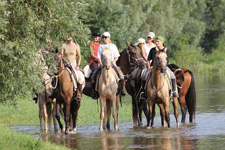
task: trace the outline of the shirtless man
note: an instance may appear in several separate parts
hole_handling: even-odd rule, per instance
[[[77,44],[73,42],[72,38],[67,36],[66,38],[68,43],[62,44],[61,55],[65,57],[69,62],[72,67],[72,71],[75,73],[76,77],[77,85],[77,89],[73,89],[77,91],[76,98],[78,100],[82,99],[81,98],[81,89],[82,91],[85,83],[85,79],[84,75],[79,69],[80,64],[81,60],[80,46]],[[78,62],[76,62],[76,55],[78,58]]]

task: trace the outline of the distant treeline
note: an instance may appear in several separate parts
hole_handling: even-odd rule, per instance
[[[118,47],[121,52],[126,46],[125,42],[134,41],[141,37],[146,38],[147,33],[152,31],[165,37],[168,48],[174,61],[177,65],[191,69],[197,72],[216,72],[224,73],[225,61],[225,53],[223,49],[225,46],[225,1],[223,0],[132,0],[37,0],[0,0],[0,7],[0,86],[1,84],[0,92],[1,96],[0,101],[13,100],[17,97],[26,95],[39,85],[39,79],[41,74],[40,67],[33,65],[34,58],[37,51],[46,47],[56,46],[60,49],[62,43],[65,42],[65,36],[70,35],[81,46],[82,60],[82,64],[85,64],[89,57],[89,53],[88,44],[91,39],[91,33],[97,31],[101,32],[108,31],[111,33],[111,39]]]

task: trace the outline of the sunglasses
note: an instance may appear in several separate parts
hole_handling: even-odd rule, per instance
[[[105,37],[101,37],[104,39],[108,38],[104,36]]]

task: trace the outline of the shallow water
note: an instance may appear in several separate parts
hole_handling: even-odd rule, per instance
[[[99,125],[87,126],[78,126],[77,133],[66,135],[61,133],[53,134],[55,133],[43,134],[39,134],[39,126],[15,126],[11,128],[17,131],[23,132],[34,135],[37,138],[42,138],[43,140],[66,146],[72,149],[137,149],[164,149],[168,150],[173,149],[182,149],[186,150],[198,149],[202,149],[206,150],[211,149],[225,149],[225,109],[225,99],[224,101],[225,93],[225,78],[222,76],[199,76],[201,75],[195,77],[197,96],[197,111],[195,123],[188,123],[188,115],[186,118],[186,124],[180,124],[180,127],[176,127],[174,116],[170,114],[171,122],[171,128],[162,128],[159,115],[155,118],[154,127],[150,129],[146,129],[146,126],[140,127],[134,127],[132,122],[119,123],[119,131],[115,132],[112,125],[111,126],[112,130],[109,131],[99,132]],[[146,125],[146,120],[144,120],[142,124]],[[178,119],[181,120],[181,112]]]

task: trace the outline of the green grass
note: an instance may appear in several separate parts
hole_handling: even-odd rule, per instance
[[[69,149],[63,146],[60,146],[46,142],[42,141],[41,139],[37,139],[29,135],[24,134],[15,132],[16,131],[10,130],[7,126],[3,125],[0,125],[0,134],[1,132],[0,141],[0,149],[15,150],[65,150]]]

